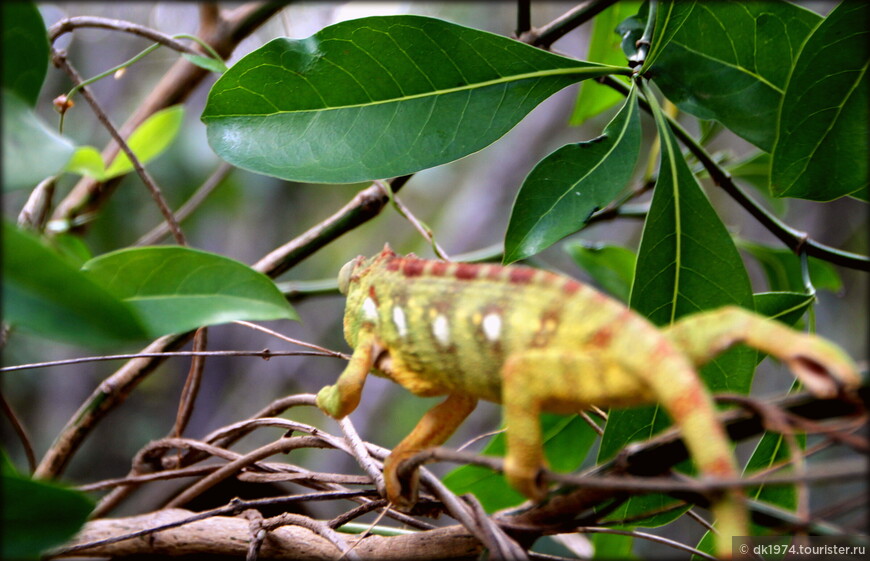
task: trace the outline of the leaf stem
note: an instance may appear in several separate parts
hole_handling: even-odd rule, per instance
[[[834,248],[811,239],[807,234],[789,226],[754,200],[748,194],[735,184],[729,173],[717,164],[709,153],[672,117],[665,115],[665,119],[677,137],[705,168],[716,185],[720,187],[767,229],[793,251],[797,252],[802,249],[809,255],[844,267],[870,272],[870,257]],[[606,76],[601,79],[602,83],[626,95],[630,87],[611,76]],[[651,111],[646,99],[639,98],[640,106],[647,111]]]

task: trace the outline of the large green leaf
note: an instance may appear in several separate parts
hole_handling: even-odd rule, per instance
[[[768,152],[772,149],[776,134],[777,115],[789,72],[804,39],[821,19],[817,14],[789,2],[768,0],[749,2],[698,2],[691,13],[650,70],[652,77],[663,93],[681,109],[702,119],[715,119],[738,135]]]
[[[813,32],[802,47],[786,87],[779,118],[779,127],[772,156],[770,189],[773,195],[827,201],[860,191],[866,193],[868,186],[868,109],[870,82],[867,72],[870,61],[868,42],[870,38],[870,5],[864,2],[841,2]]]
[[[3,189],[8,190],[24,188],[32,188],[44,179],[60,172],[73,153],[75,148],[71,142],[48,128],[27,103],[11,90],[2,89],[2,148],[3,160],[2,171]]]
[[[155,334],[184,332],[198,327],[241,320],[297,319],[296,314],[272,281],[267,277],[244,264],[222,256],[189,248],[173,246],[161,246],[120,250],[94,258],[83,265],[83,269],[89,276],[135,308],[150,331]]]
[[[630,298],[631,307],[658,325],[667,325],[686,315],[731,304],[754,310],[753,295],[746,271],[729,233],[716,214],[687,165],[655,99],[647,88],[646,93],[654,115],[661,143],[661,163],[653,197],[642,235]],[[611,411],[599,451],[599,460],[607,459],[632,440],[645,440],[669,425],[667,414],[657,406]],[[756,361],[755,351],[737,347],[725,353],[700,370],[700,374],[709,390],[745,393],[749,390]],[[631,498],[625,508],[625,514],[630,516],[665,506],[673,500],[658,495]],[[680,514],[676,513],[656,519],[655,523],[662,525]]]
[[[34,237],[5,222],[3,226],[3,287],[2,294],[4,319],[14,327],[21,327],[46,337],[79,344],[96,345],[116,344],[120,342],[144,339],[146,335],[133,310],[99,285],[85,276],[65,258],[51,250]]]
[[[641,132],[636,88],[632,88],[624,106],[605,129],[602,135],[592,140],[563,146],[539,162],[524,181],[517,195],[505,237],[504,263],[509,263],[531,256],[545,249],[560,239],[581,229],[594,211],[610,203],[625,187],[632,176],[639,153]]]
[[[39,559],[42,553],[67,541],[82,527],[93,507],[92,501],[84,494],[54,483],[34,480],[15,472],[5,457],[2,466],[2,481],[3,499],[0,503],[0,534],[3,538],[0,542],[0,558],[14,560]]]
[[[35,105],[48,68],[49,58],[49,45],[47,33],[42,17],[34,3],[30,2],[3,2],[1,7],[2,43],[2,87],[14,92],[31,107]]]
[[[239,167],[289,180],[332,183],[347,183],[402,175],[455,160],[483,148],[502,136],[543,100],[568,85],[584,79],[629,70],[592,64],[555,55],[501,36],[426,17],[410,16],[368,17],[332,25],[303,40],[277,38],[241,59],[214,84],[202,115],[211,146],[220,157]]]

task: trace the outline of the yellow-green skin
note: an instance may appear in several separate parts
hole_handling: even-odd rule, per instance
[[[337,419],[348,414],[358,406],[365,377],[370,372],[391,379],[420,396],[448,395],[447,399],[427,413],[384,463],[386,494],[394,504],[405,509],[416,502],[416,479],[402,483],[395,473],[401,461],[428,447],[442,445],[473,409],[478,398],[503,404],[507,435],[506,477],[517,489],[532,499],[542,499],[546,491],[536,478],[544,463],[538,413],[575,413],[591,406],[614,407],[660,403],[680,428],[685,442],[702,475],[713,478],[736,478],[739,474],[726,434],[716,418],[712,401],[695,369],[736,343],[745,343],[784,361],[812,392],[826,397],[859,385],[855,364],[840,349],[821,338],[796,332],[775,322],[736,307],[695,314],[661,330],[616,300],[572,279],[532,268],[450,263],[395,255],[388,247],[371,259],[359,257],[342,268],[338,282],[347,299],[344,321],[345,336],[355,353],[336,385],[323,388],[316,397],[320,408]],[[731,536],[747,534],[747,515],[741,493],[734,491],[716,498],[713,510],[720,534],[716,551],[722,556],[731,556]]]

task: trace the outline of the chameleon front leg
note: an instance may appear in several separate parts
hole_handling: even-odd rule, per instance
[[[341,419],[353,411],[358,406],[365,380],[377,357],[382,351],[371,333],[361,334],[359,341],[348,364],[335,385],[326,386],[319,391],[316,398],[316,403],[319,408],[334,418]]]
[[[421,419],[409,435],[398,444],[384,462],[384,474],[387,497],[392,503],[402,509],[407,509],[413,506],[417,501],[419,475],[416,469],[405,486],[400,480],[397,471],[402,461],[425,449],[443,444],[474,409],[478,399],[460,394],[450,394],[444,401],[427,412]]]
[[[694,314],[681,319],[674,324],[663,329],[665,336],[685,353],[696,366],[701,366],[725,350],[740,342],[769,354],[786,364],[790,369],[812,393],[822,397],[833,397],[841,390],[854,388],[861,384],[854,363],[841,349],[820,337],[798,332],[778,322],[758,315],[738,307],[728,306],[713,311]]]

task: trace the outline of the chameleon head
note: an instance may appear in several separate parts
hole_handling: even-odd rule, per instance
[[[344,320],[344,330],[346,339],[351,346],[356,346],[355,338],[365,323],[377,322],[377,313],[376,298],[372,296],[370,288],[366,279],[371,271],[375,270],[396,256],[387,243],[383,250],[369,260],[364,256],[359,256],[344,265],[341,269],[338,276],[338,283],[340,292],[347,297],[347,303]]]

